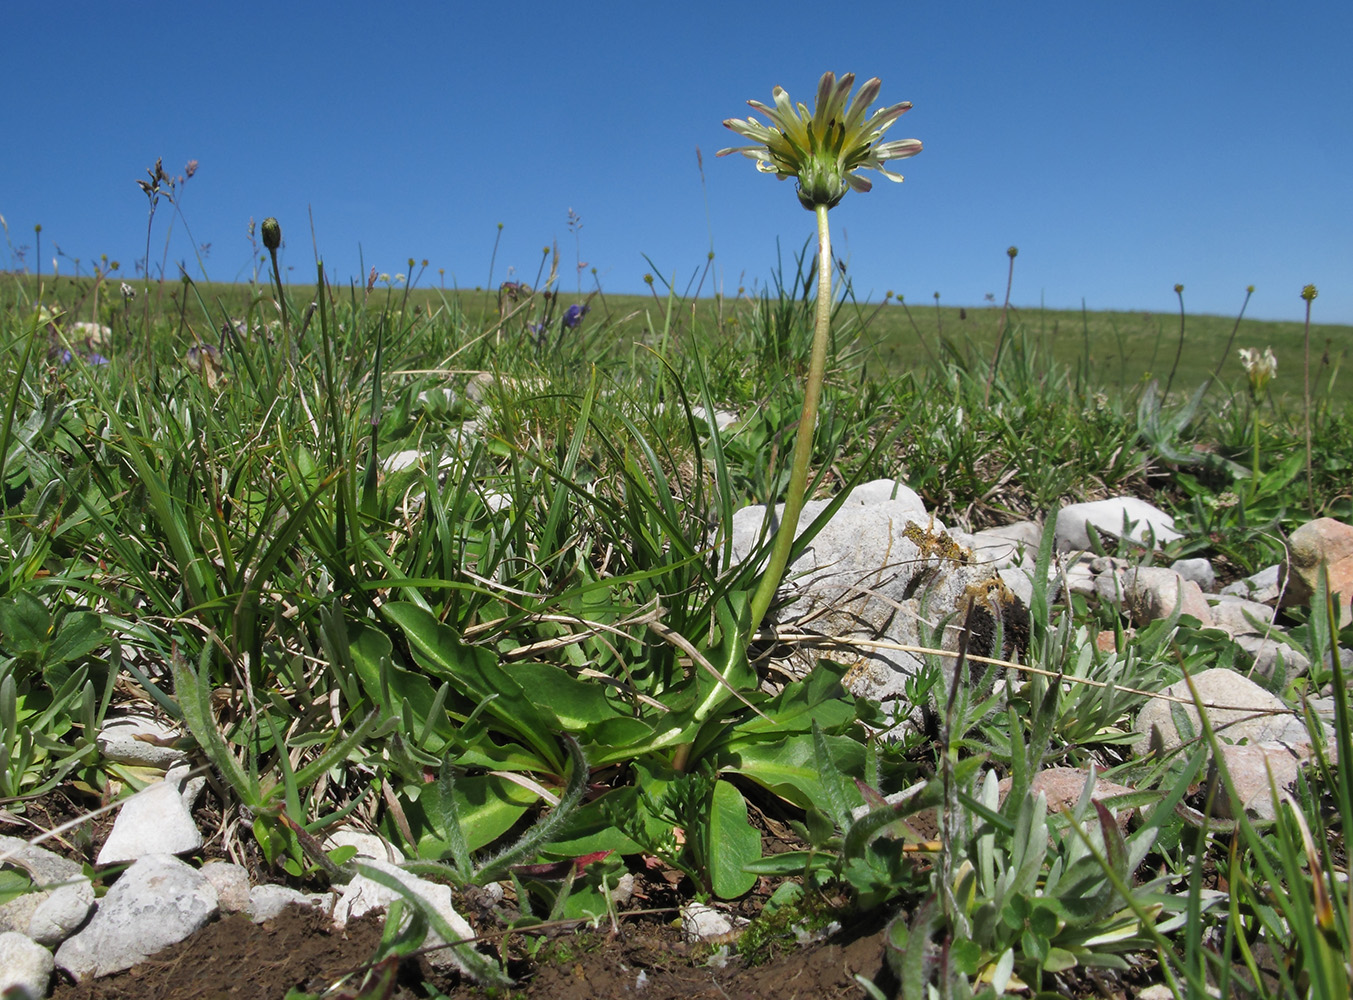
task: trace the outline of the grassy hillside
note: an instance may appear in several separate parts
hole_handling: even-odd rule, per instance
[[[1266,321],[1222,316],[1100,311],[1011,310],[1005,323],[1037,364],[1068,368],[1079,388],[1127,389],[1155,378],[1187,393],[1216,372],[1224,384],[1244,384],[1237,352],[1240,347],[1272,347],[1280,366],[1271,390],[1279,400],[1300,400],[1306,331],[1301,321]],[[82,320],[100,319],[115,329],[146,317],[170,321],[188,341],[213,342],[225,317],[258,323],[277,316],[263,307],[270,285],[130,281],[137,298],[124,302],[120,277],[37,279],[31,275],[0,276],[0,305],[17,300],[58,306]],[[942,306],[898,302],[860,303],[848,299],[837,308],[836,337],[842,359],[863,363],[871,370],[895,375],[946,359],[989,364],[1003,323],[1000,305]],[[555,301],[539,293],[525,300],[504,302],[510,318],[493,335],[500,341],[542,321],[549,327],[546,346],[560,333],[559,324],[569,304],[587,302],[594,329],[601,326],[612,347],[626,354],[633,345],[660,339],[662,331],[692,320],[701,327],[732,330],[753,323],[772,306],[769,297],[671,301],[656,288],[652,296],[560,293]],[[362,312],[463,320],[471,329],[489,329],[498,321],[500,296],[497,292],[378,285],[370,291],[354,287],[337,292]],[[1313,323],[1309,333],[1312,385],[1317,393],[1326,392],[1353,344],[1353,327]],[[314,287],[295,283],[288,287],[292,311],[303,316]],[[795,284],[801,291],[805,275],[799,275]],[[786,330],[792,316],[779,318]]]

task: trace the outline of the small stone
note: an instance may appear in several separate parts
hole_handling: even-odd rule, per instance
[[[1035,521],[1024,521],[1008,525],[985,529],[967,536],[963,541],[972,550],[977,561],[990,563],[999,568],[1027,563],[1032,565],[1040,545],[1043,527]]]
[[[249,908],[251,897],[251,888],[248,873],[241,865],[227,862],[212,862],[205,865],[199,870],[216,891],[219,905],[222,912],[228,914],[243,912]]]
[[[1077,562],[1065,568],[1064,572],[1067,590],[1071,594],[1086,597],[1095,597],[1097,593],[1096,588],[1096,576],[1088,565],[1082,562]]]
[[[311,905],[311,899],[304,892],[284,886],[272,884],[254,886],[250,891],[248,904],[245,911],[253,923],[262,923],[276,918],[286,907],[291,905],[306,906]]]
[[[1091,772],[1077,768],[1055,767],[1042,770],[1031,779],[1028,795],[1033,796],[1044,793],[1048,814],[1058,813],[1065,809],[1074,809],[1079,802],[1086,786],[1091,777]],[[1091,792],[1091,801],[1101,801],[1130,793],[1134,790],[1095,775]],[[1120,810],[1116,821],[1121,830],[1126,832],[1129,820],[1134,810],[1129,808]],[[1002,802],[1014,783],[1013,778],[1007,777],[999,782],[998,789]]]
[[[681,909],[682,937],[688,943],[697,943],[726,937],[749,923],[746,918],[736,917],[699,902],[691,902]]]
[[[1310,666],[1309,658],[1301,651],[1275,638],[1252,634],[1234,635],[1234,641],[1242,650],[1251,667],[1252,672],[1266,678],[1274,677],[1281,661],[1288,679],[1306,674]]]
[[[1130,560],[1112,556],[1097,556],[1089,560],[1089,567],[1092,572],[1097,575],[1131,569],[1135,564]]]
[[[393,878],[429,905],[446,923],[460,941],[475,937],[472,927],[453,907],[450,886],[419,878],[387,862],[364,858],[359,864],[359,874],[345,886],[333,910],[333,920],[338,927],[345,927],[347,922],[374,910],[386,910],[391,902],[404,899],[403,894],[380,883],[362,871],[374,869]],[[449,947],[436,948],[447,943],[438,933],[430,929],[423,947],[437,949],[425,952],[426,959],[436,968],[456,968],[468,974],[473,974],[461,961],[458,949]]]
[[[43,894],[45,896],[34,910],[28,926],[28,936],[40,944],[54,948],[84,925],[95,905],[95,891],[88,878],[81,877],[73,881],[60,885]]]
[[[185,751],[173,745],[182,737],[182,733],[170,725],[148,716],[127,715],[105,719],[96,739],[96,745],[104,758],[114,762],[163,770],[188,760]]]
[[[0,932],[15,932],[27,935],[32,923],[32,918],[37,909],[50,895],[50,891],[30,890],[0,905]]]
[[[1215,571],[1210,561],[1204,558],[1189,558],[1177,560],[1171,564],[1171,569],[1185,579],[1196,583],[1204,593],[1213,589],[1216,581]]]
[[[164,782],[176,788],[179,793],[187,810],[191,813],[206,787],[206,778],[204,774],[200,773],[195,774],[193,770],[188,764],[184,763],[170,768],[165,775]]]
[[[1212,617],[1210,608],[1198,584],[1182,577],[1173,570],[1156,567],[1139,567],[1125,573],[1125,602],[1134,620],[1140,624],[1168,617],[1178,608],[1182,614],[1196,618],[1203,627],[1212,627]]]
[[[0,864],[17,866],[25,870],[36,885],[44,886],[71,881],[82,876],[83,870],[80,864],[66,859],[43,848],[30,845],[22,839],[8,836],[0,836]]]
[[[13,995],[18,1000],[26,996],[32,1000],[39,1000],[46,996],[55,965],[52,953],[24,935],[14,932],[0,933],[0,995],[7,997]]]
[[[1204,705],[1223,706],[1206,709],[1213,728],[1222,741],[1237,742],[1291,741],[1300,720],[1282,700],[1239,673],[1225,668],[1212,668],[1195,675],[1193,680]],[[1181,746],[1184,739],[1173,724],[1172,706],[1177,704],[1189,720],[1197,738],[1202,738],[1203,729],[1186,680],[1165,687],[1163,695],[1190,700],[1185,704],[1173,703],[1163,698],[1149,699],[1139,713],[1134,727],[1148,742],[1150,748],[1168,752]]]
[[[125,871],[100,902],[92,919],[81,931],[64,942],[56,953],[56,963],[76,980],[107,975],[135,966],[164,948],[190,936],[218,914],[216,891],[201,873],[171,855],[154,855],[140,858]]]
[[[253,886],[250,893],[250,900],[245,912],[253,923],[259,924],[275,919],[289,906],[299,906],[309,908],[318,905],[315,896],[286,886],[271,884]],[[337,897],[337,893],[328,893],[329,910]]]
[[[128,798],[120,810],[107,840],[97,856],[97,863],[101,866],[150,856],[188,853],[200,848],[204,842],[177,787],[167,782],[158,782]]]
[[[1329,593],[1339,595],[1340,626],[1347,625],[1353,617],[1350,612],[1350,602],[1353,598],[1353,527],[1333,518],[1325,517],[1306,523],[1294,531],[1289,539],[1288,557],[1283,567],[1286,587],[1283,597],[1284,606],[1309,603],[1317,589],[1321,566],[1326,566]]]
[[[1277,807],[1269,781],[1270,771],[1277,791],[1295,792],[1301,761],[1291,748],[1275,741],[1241,746],[1221,745],[1220,755],[1226,766],[1242,810],[1252,817],[1270,821],[1276,818]],[[1222,791],[1213,799],[1218,816],[1236,819],[1238,812],[1229,796]],[[1215,758],[1210,767],[1210,780],[1220,780]]]
[[[737,422],[739,418],[737,414],[717,409],[713,411],[712,421],[704,406],[696,405],[691,408],[691,416],[697,421],[706,425],[712,422],[719,431],[725,430]]]
[[[1114,606],[1121,606],[1125,603],[1127,595],[1127,571],[1116,569],[1098,573],[1094,578],[1093,589],[1093,596],[1102,603]]]
[[[368,832],[352,828],[341,828],[335,830],[326,837],[323,845],[326,851],[330,851],[347,846],[355,848],[355,857],[366,857],[397,864],[403,863],[407,859],[399,848]]]
[[[1087,526],[1093,526],[1107,548],[1120,535],[1145,546],[1157,547],[1183,537],[1174,527],[1174,518],[1148,503],[1133,497],[1120,497],[1065,506],[1059,510],[1056,520],[1056,543],[1059,550],[1089,550],[1093,548]]]
[[[626,872],[619,877],[616,882],[610,889],[609,893],[612,904],[617,907],[626,907],[634,897],[635,879],[633,873]]]
[[[1244,634],[1264,634],[1273,630],[1273,620],[1275,612],[1271,606],[1236,596],[1223,594],[1213,598],[1211,602],[1211,613],[1214,624],[1234,636]]]
[[[1226,586],[1220,591],[1224,595],[1231,595],[1262,603],[1274,602],[1280,594],[1280,579],[1281,567],[1276,564]]]

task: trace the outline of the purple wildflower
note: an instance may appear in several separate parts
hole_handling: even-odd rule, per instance
[[[565,312],[563,319],[563,324],[566,329],[576,329],[581,323],[583,317],[590,311],[590,307],[586,305],[573,304],[569,306]]]

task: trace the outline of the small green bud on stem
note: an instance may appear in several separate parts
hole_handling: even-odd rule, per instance
[[[261,226],[261,232],[263,244],[267,249],[275,254],[281,243],[281,229],[278,220],[274,217],[266,217]]]

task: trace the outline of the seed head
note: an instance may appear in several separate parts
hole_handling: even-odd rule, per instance
[[[1018,248],[1015,246],[1010,246],[1007,251],[1007,256],[1013,260],[1018,254]]]
[[[280,247],[282,234],[279,222],[275,217],[266,217],[261,224],[261,231],[262,241],[266,249],[270,251],[275,251]]]
[[[1318,290],[1314,284],[1309,284],[1303,287],[1301,295],[1302,299],[1309,303],[1315,299],[1318,295]]]

